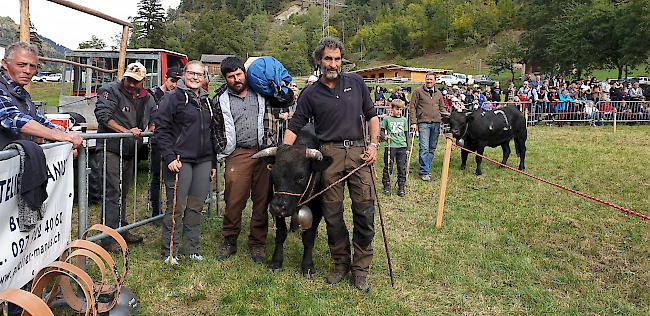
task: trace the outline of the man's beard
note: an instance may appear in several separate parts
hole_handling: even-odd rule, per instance
[[[340,69],[336,69],[335,68],[336,72],[335,74],[330,74],[328,71],[329,69],[325,67],[321,66],[320,65],[320,70],[327,79],[331,80],[336,79],[341,72],[341,70]],[[330,69],[333,70],[335,69]]]
[[[233,91],[237,93],[241,93],[246,87],[246,80],[242,81],[244,82],[235,82],[232,86],[230,85],[227,86]]]

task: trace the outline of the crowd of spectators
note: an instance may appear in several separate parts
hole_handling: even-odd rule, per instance
[[[610,120],[616,111],[620,121],[641,121],[650,120],[650,87],[642,87],[639,82],[612,79],[598,80],[594,77],[583,79],[569,80],[560,76],[525,75],[522,79],[521,86],[516,86],[514,82],[508,81],[504,89],[498,80],[493,86],[467,85],[469,84],[455,85],[449,84],[439,87],[444,97],[445,107],[449,110],[457,110],[462,108],[472,110],[480,109],[485,110],[491,110],[501,106],[510,105],[518,106],[522,111],[528,110],[529,120],[535,123],[541,121],[557,121],[557,125],[561,125],[566,121],[587,121]],[[376,106],[381,106],[397,97],[407,102],[409,93],[404,93],[403,88],[398,88],[393,92],[388,90],[384,87],[376,86],[374,92]],[[386,92],[392,92],[389,98],[384,97]]]

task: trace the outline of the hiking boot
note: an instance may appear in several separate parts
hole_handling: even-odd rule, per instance
[[[124,231],[120,233],[121,235],[128,244],[137,243],[142,243],[143,241],[143,237],[139,235],[134,234],[129,231]]]
[[[326,283],[330,284],[334,284],[338,283],[344,279],[348,274],[350,270],[346,267],[335,267],[326,277]]]
[[[198,253],[195,253],[188,256],[186,257],[190,260],[195,261],[203,261],[204,259],[205,258]]]
[[[390,189],[386,188],[383,189],[383,194],[388,196],[388,194],[389,196],[391,192]]]
[[[404,197],[405,195],[405,190],[402,186],[402,188],[399,188],[397,194],[399,195],[397,196]]]
[[[264,247],[259,246],[257,247],[251,247],[250,249],[251,257],[252,261],[256,263],[260,263],[264,262],[265,258],[265,251]]]
[[[223,244],[221,248],[217,254],[217,259],[220,260],[224,260],[228,258],[237,252],[237,250],[236,241],[226,239]]]
[[[428,174],[426,175],[421,175],[420,177],[422,181],[427,181],[427,182],[432,180],[430,175]]]
[[[368,280],[367,276],[355,275],[353,278],[354,286],[361,291],[365,293],[369,292],[369,287]]]
[[[120,245],[119,245],[115,242],[110,242],[112,243],[104,244],[102,246],[103,248],[110,253],[119,254],[123,253],[122,252],[122,249]]]
[[[163,258],[163,263],[166,265],[173,265],[171,266],[177,265],[179,264],[178,259],[179,258],[175,257],[166,256],[164,257]],[[170,259],[171,257],[171,261]]]

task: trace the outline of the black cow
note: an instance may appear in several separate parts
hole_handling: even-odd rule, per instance
[[[287,229],[285,218],[290,217],[298,212],[300,201],[304,201],[322,189],[320,175],[332,162],[331,157],[325,157],[317,150],[320,146],[314,132],[313,125],[309,124],[298,133],[296,141],[292,146],[282,145],[265,149],[255,154],[252,158],[259,158],[264,157],[272,165],[271,180],[274,193],[269,204],[269,212],[274,216],[277,228],[275,242],[275,248],[272,259],[268,266],[272,272],[278,272],[283,266],[283,245],[287,236]],[[302,263],[301,267],[303,275],[311,278],[317,273],[312,258],[312,253],[318,226],[322,218],[322,203],[318,197],[306,204],[312,211],[313,219],[311,227],[302,232],[302,240],[304,248]]]
[[[446,117],[445,121],[449,123],[452,134],[457,140],[457,144],[482,155],[486,146],[492,147],[501,146],[503,151],[503,155],[502,164],[506,164],[511,151],[509,144],[510,140],[514,139],[516,152],[520,159],[518,170],[525,170],[525,158],[527,133],[525,117],[516,107],[509,106],[490,111],[477,110],[473,112],[468,112],[464,111],[458,112],[452,112],[450,116]],[[461,150],[461,170],[465,170],[468,153],[467,151]],[[476,155],[476,175],[482,175],[481,166],[482,158]]]

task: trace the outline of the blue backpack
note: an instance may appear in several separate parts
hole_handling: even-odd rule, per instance
[[[294,101],[294,92],[287,87],[292,81],[292,77],[284,66],[276,59],[270,56],[264,56],[253,61],[247,68],[247,78],[249,87],[256,92],[269,99],[272,107],[285,108],[291,106]]]

